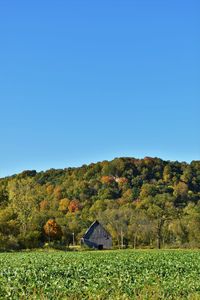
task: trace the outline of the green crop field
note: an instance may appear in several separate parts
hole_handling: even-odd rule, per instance
[[[200,252],[196,251],[182,251],[165,250],[158,251],[152,250],[146,251],[120,250],[122,251],[82,252],[52,252],[4,253],[0,254],[0,299],[90,299],[125,299],[200,299]]]

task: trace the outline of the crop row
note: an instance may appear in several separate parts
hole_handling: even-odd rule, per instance
[[[144,251],[123,250],[119,251],[85,252],[80,253],[72,252],[61,252],[45,253],[41,252],[19,253],[4,253],[0,254],[0,299],[110,299],[200,299],[200,252],[196,251]]]

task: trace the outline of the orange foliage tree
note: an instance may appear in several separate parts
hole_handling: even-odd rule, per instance
[[[40,211],[43,211],[48,209],[49,207],[49,202],[46,200],[42,200],[39,205],[40,207]]]
[[[62,232],[61,228],[54,219],[49,219],[44,226],[44,231],[46,236],[53,239],[57,239],[61,238],[62,234]]]
[[[54,190],[54,196],[55,196],[57,200],[61,200],[62,198],[62,190],[60,186],[56,186]]]
[[[116,180],[112,177],[114,176],[102,176],[101,181],[103,184],[109,184],[115,181]]]
[[[77,211],[80,210],[81,206],[79,201],[77,200],[73,200],[71,201],[70,202],[68,208],[69,212],[71,212],[72,213]]]

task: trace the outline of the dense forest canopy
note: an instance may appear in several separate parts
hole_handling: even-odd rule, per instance
[[[68,245],[72,242],[73,235],[77,244],[81,237],[90,224],[96,219],[100,220],[109,231],[113,238],[114,245],[120,246],[123,239],[123,244],[135,247],[146,246],[159,247],[163,245],[175,247],[200,247],[200,161],[192,161],[191,163],[166,161],[156,158],[147,157],[143,159],[127,158],[117,158],[113,160],[94,163],[77,168],[68,168],[59,170],[51,169],[45,172],[25,171],[17,175],[0,179],[0,249],[16,249],[41,247],[46,242]]]

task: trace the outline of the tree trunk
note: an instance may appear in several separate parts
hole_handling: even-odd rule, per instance
[[[161,245],[162,235],[162,229],[163,223],[161,220],[159,223],[158,221],[157,236],[157,248],[160,249],[161,249]]]
[[[157,248],[160,249],[161,249],[161,238],[159,234],[157,236]]]
[[[137,236],[135,234],[134,236],[134,249],[136,249],[137,240]]]

